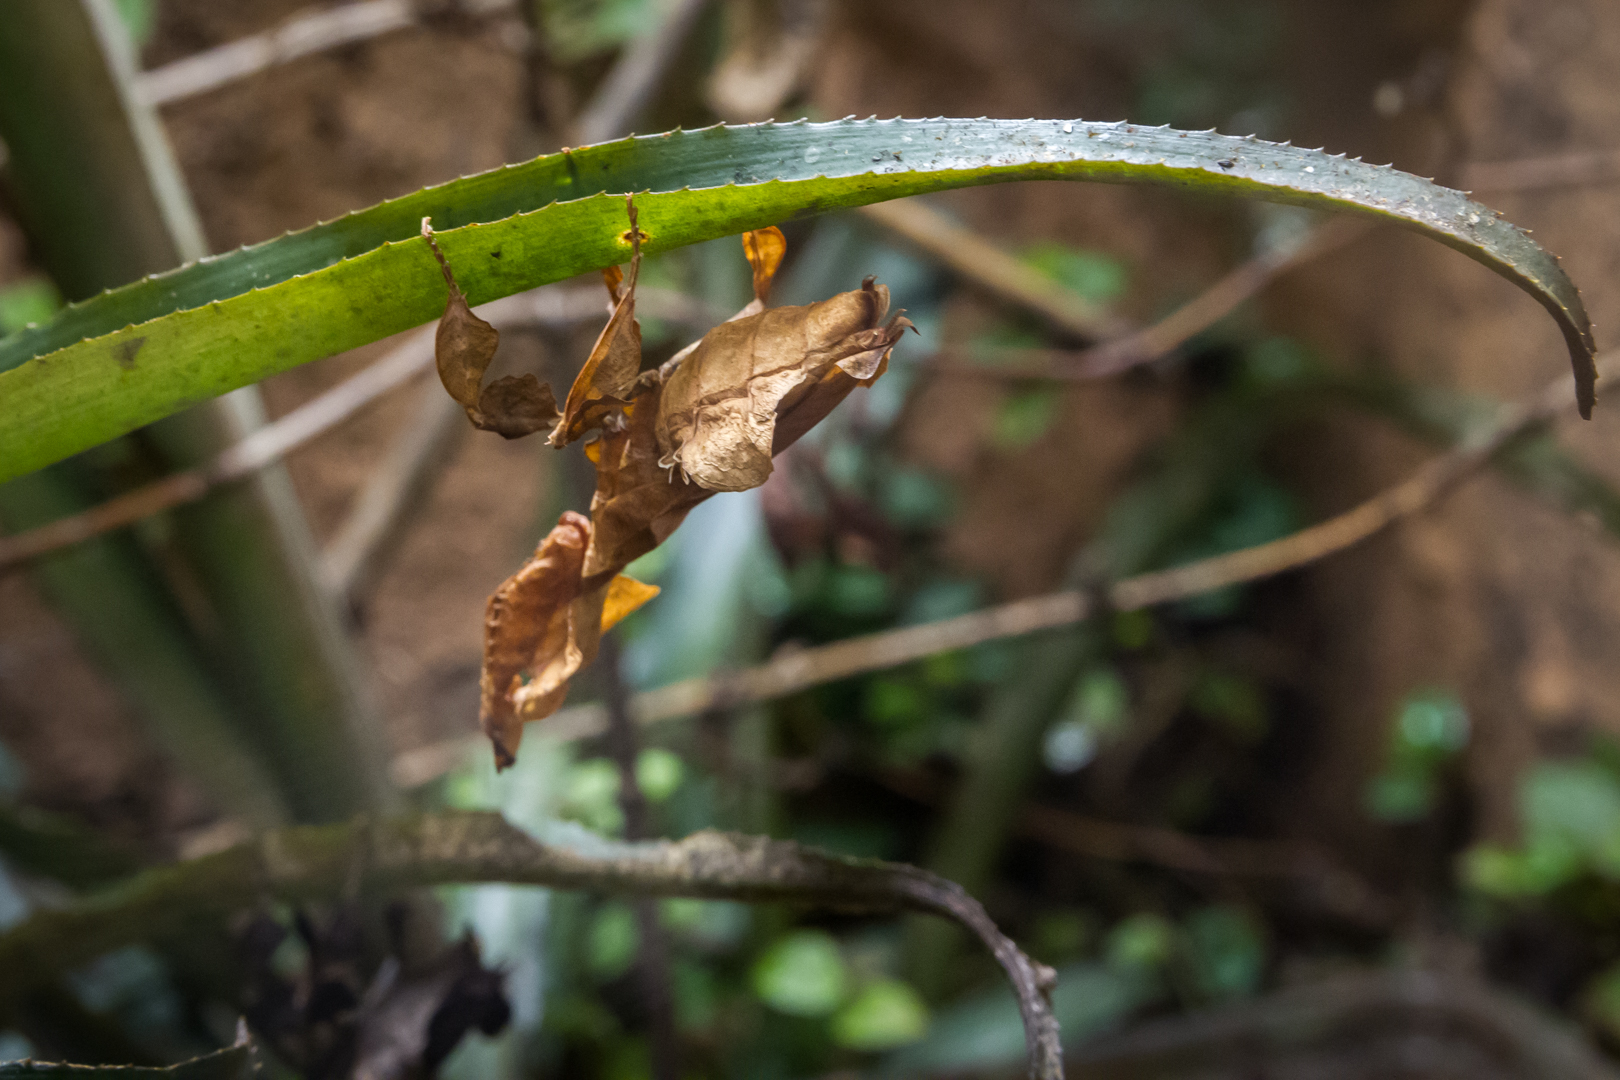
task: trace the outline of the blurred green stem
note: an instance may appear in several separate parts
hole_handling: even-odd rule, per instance
[[[288,820],[287,809],[270,775],[242,744],[229,705],[209,675],[176,608],[129,536],[101,537],[40,560],[34,578],[54,606],[73,620],[78,636],[94,659],[113,677],[156,741],[223,809],[258,827],[270,826]],[[13,532],[83,509],[89,502],[72,483],[70,463],[0,485],[0,523]],[[71,724],[71,716],[52,719]]]
[[[1050,632],[1029,639],[1020,652],[1020,661],[1013,673],[992,691],[962,761],[964,771],[938,827],[925,867],[981,898],[1041,760],[1042,736],[1071,693],[1080,665],[1091,648],[1091,635],[1083,628]],[[956,925],[911,916],[904,927],[904,953],[909,976],[925,995],[937,998],[948,992],[947,975],[963,940]]]
[[[135,56],[111,0],[12,0],[0,22],[0,132],[9,147],[11,185],[36,249],[65,294],[76,299],[207,254],[203,233],[157,115],[135,92]],[[210,655],[218,667],[243,736],[266,758],[288,808],[298,821],[335,820],[389,803],[377,726],[336,610],[317,585],[311,537],[284,469],[276,467],[175,515],[178,545],[207,593],[213,611],[210,629],[219,631]],[[205,460],[264,421],[258,390],[248,388],[150,428],[146,434],[173,468]],[[132,644],[103,635],[99,654],[113,664],[152,725],[168,724],[149,710],[164,708],[163,697],[128,681],[142,681],[141,666],[120,662],[114,655]],[[59,586],[53,594],[82,635],[96,636],[97,595]],[[101,582],[128,612],[142,606],[134,552],[117,571],[109,566]],[[200,698],[211,694],[200,681],[181,696]],[[170,744],[167,749],[189,762],[199,756]],[[240,760],[253,754],[244,746],[227,756]]]
[[[137,853],[107,838],[72,819],[35,808],[0,803],[0,853],[7,866],[79,889],[87,889],[106,884],[137,872],[144,865]]]

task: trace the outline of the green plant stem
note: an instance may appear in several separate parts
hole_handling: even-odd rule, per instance
[[[378,718],[336,605],[317,580],[318,551],[284,466],[274,466],[174,512],[176,543],[210,601],[210,617],[218,629],[214,658],[240,711],[250,722],[244,733],[268,764],[296,820],[310,822],[343,820],[355,813],[388,806],[393,796],[381,771],[384,755]],[[197,410],[164,422],[150,435],[177,465],[205,462],[259,424],[258,399],[230,396],[208,411]],[[233,423],[244,409],[247,419]]]
[[[133,73],[133,61],[113,4],[99,0],[9,0],[0,23],[0,127],[9,151],[10,190],[37,244],[38,257],[66,296],[79,299],[206,254],[202,233],[155,117],[133,105],[126,78]],[[131,182],[132,176],[149,176],[156,182]]]
[[[965,770],[934,833],[933,843],[925,864],[932,871],[957,882],[970,893],[978,894],[991,879],[996,863],[1024,805],[1028,787],[1039,766],[1043,736],[1073,687],[1080,663],[1090,648],[1090,636],[1083,628],[1046,632],[1024,643],[1016,671],[992,692],[962,760]],[[959,929],[949,924],[909,918],[905,930],[905,958],[911,978],[926,995],[939,997],[961,940]]]
[[[340,620],[315,579],[313,542],[285,471],[277,466],[175,514],[176,543],[210,601],[209,625],[193,629],[216,645],[211,656],[245,739],[265,756],[290,812],[301,821],[333,820],[386,805],[389,796],[373,714]],[[0,23],[0,131],[6,138],[28,228],[65,294],[78,297],[206,254],[201,228],[157,117],[134,90],[134,58],[111,0],[18,0]],[[210,459],[264,421],[256,390],[249,390],[158,424],[145,435],[172,467],[184,468]],[[93,633],[94,608],[69,612],[80,633]]]
[[[137,872],[145,864],[135,852],[66,817],[31,807],[0,804],[0,853],[9,865],[26,873],[56,881],[75,889],[86,889],[104,885]]]
[[[286,822],[290,816],[273,779],[242,743],[229,705],[197,651],[181,617],[129,536],[100,538],[44,558],[35,567],[35,579],[54,606],[71,617],[78,636],[97,663],[111,675],[157,744],[222,807],[253,825],[266,826]],[[0,486],[0,523],[13,532],[81,509],[89,503],[70,482],[70,470],[59,467]]]

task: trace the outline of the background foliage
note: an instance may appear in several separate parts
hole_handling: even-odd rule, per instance
[[[717,825],[927,866],[963,882],[1036,958],[1053,965],[1072,1072],[1245,1066],[1206,1018],[1262,1046],[1280,1076],[1324,1060],[1386,1076],[1408,1033],[1388,1018],[1406,973],[1456,981],[1455,1009],[1505,993],[1577,1021],[1596,1047],[1620,1046],[1620,947],[1614,934],[1620,827],[1612,635],[1620,600],[1613,424],[1602,407],[1590,428],[1538,430],[1436,511],[1357,551],[1273,581],[968,649],[649,729],[634,768],[656,837]],[[766,489],[712,500],[631,572],[665,591],[623,629],[623,680],[641,690],[871,631],[930,623],[1001,601],[1122,577],[1275,540],[1367,496],[1559,371],[1565,348],[1543,312],[1475,265],[1382,228],[1298,268],[1157,363],[1110,381],[1052,377],[1086,336],[861,214],[844,212],[787,224],[791,255],[774,300],[806,303],[878,275],[918,327],[887,376],[795,447]],[[178,510],[0,581],[0,920],[8,923],[144,866],[220,848],[263,822],[341,818],[363,805],[488,809],[537,832],[567,820],[613,836],[626,828],[612,745],[531,733],[516,767],[497,778],[471,731],[482,598],[588,489],[578,463],[544,448],[458,432],[427,448],[428,395],[402,389],[290,458],[295,580],[325,581],[317,612],[266,612],[229,597],[272,594],[271,554],[225,560],[238,533]],[[1569,157],[1609,150],[1616,16],[1601,2],[1326,4],[1309,11],[1262,0],[1087,1],[1006,14],[976,5],[716,4],[699,14],[634,128],[649,131],[744,118],[720,74],[758,48],[788,68],[799,36],[814,43],[770,116],[1119,116],[1347,151],[1469,188],[1565,257],[1600,325],[1613,325],[1611,181]],[[469,929],[504,980],[512,1021],[496,1038],[470,1033],[441,1068],[446,1075],[642,1077],[667,1069],[646,974],[649,934],[659,938],[682,1076],[1016,1073],[1024,1050],[1016,1010],[992,963],[940,924],[701,900],[632,900],[481,884],[413,895],[435,949]],[[414,26],[292,61],[160,110],[207,239],[219,251],[581,140],[576,121],[664,10],[644,2],[557,2],[427,8]],[[1032,183],[950,194],[930,203],[1109,318],[1151,326],[1239,265],[1315,228],[1299,210],[1172,192]],[[246,982],[242,924],[211,923],[194,937],[118,951],[57,981],[5,1018],[0,1056],[164,1065],[232,1044]],[[35,488],[7,485],[0,518],[13,533],[196,461],[150,431],[80,455]],[[304,744],[254,689],[312,669],[243,643],[341,630],[321,668],[355,703],[328,712],[373,732],[384,748]],[[299,4],[119,3],[148,70],[273,27]],[[48,276],[50,243],[11,195],[0,228],[0,350],[23,348],[72,289]],[[345,531],[360,492],[413,445],[430,465],[366,579],[331,589],[318,552]],[[1465,1023],[1436,1020],[1449,1062],[1410,1075],[1535,1075],[1538,1014],[1480,1005]],[[749,295],[735,239],[655,252],[642,281],[730,312]],[[599,325],[595,315],[507,330],[500,364],[565,382]],[[262,392],[279,416],[382,354],[376,346],[276,375]],[[1565,160],[1562,186],[1490,190],[1470,178],[1481,163]],[[382,910],[360,905],[367,945],[349,962],[362,989],[396,950]],[[648,354],[661,360],[693,335],[679,319],[646,318]],[[312,940],[291,933],[266,962],[283,977],[305,970]],[[1328,1034],[1302,1043],[1266,1033],[1293,1008]],[[327,764],[334,787],[295,789],[287,761]],[[370,753],[379,795],[336,785]],[[339,901],[307,910],[316,928],[333,928],[350,909]]]

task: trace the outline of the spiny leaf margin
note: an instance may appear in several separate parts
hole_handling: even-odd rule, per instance
[[[1583,415],[1593,402],[1593,338],[1579,294],[1552,256],[1500,215],[1456,192],[1392,168],[1248,137],[1076,120],[853,120],[724,126],[637,137],[557,154],[467,177],[108,292],[67,309],[51,322],[0,341],[0,481],[21,475],[187,406],[295,366],[425,323],[444,306],[443,284],[417,231],[422,217],[429,217],[473,304],[624,261],[622,203],[605,193],[637,192],[649,254],[798,217],[930,191],[1017,180],[1058,179],[1157,184],[1374,215],[1423,233],[1464,252],[1530,292],[1558,321],[1571,351]]]

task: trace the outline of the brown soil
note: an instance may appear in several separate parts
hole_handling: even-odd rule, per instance
[[[1366,833],[1355,794],[1383,747],[1387,722],[1396,700],[1416,686],[1439,684],[1460,691],[1475,723],[1468,768],[1483,835],[1507,840],[1516,818],[1514,778],[1533,756],[1577,746],[1582,731],[1620,732],[1620,680],[1612,645],[1620,628],[1620,554],[1611,538],[1578,526],[1497,477],[1478,478],[1436,511],[1311,572],[1311,606],[1322,629],[1325,751],[1320,773],[1300,778],[1300,791],[1320,807],[1310,818],[1345,835]],[[1535,304],[1458,254],[1405,237],[1379,236],[1297,277],[1279,292],[1272,312],[1348,362],[1369,356],[1404,377],[1507,398],[1532,392],[1566,367],[1562,341]],[[1613,148],[1620,104],[1613,87],[1620,64],[1620,9],[1599,0],[1488,0],[1472,14],[1443,105],[1454,159],[1492,161],[1549,153]],[[1620,189],[1603,187],[1478,196],[1534,232],[1581,284],[1603,346],[1620,311],[1614,252],[1620,251]],[[1398,477],[1421,457],[1417,448],[1384,432],[1346,429],[1321,447],[1341,479],[1324,487],[1324,511]],[[1589,467],[1615,479],[1620,412],[1601,407],[1592,423],[1566,419],[1558,433]]]
[[[1304,608],[1286,612],[1312,649],[1311,713],[1323,739],[1320,769],[1300,778],[1299,828],[1375,854],[1390,845],[1360,814],[1359,791],[1381,750],[1392,705],[1413,687],[1437,682],[1462,692],[1477,725],[1470,774],[1490,834],[1507,830],[1513,776],[1534,753],[1587,726],[1620,732],[1620,694],[1608,647],[1620,622],[1620,553],[1497,479],[1481,478],[1433,514],[1307,573]],[[524,64],[495,29],[447,22],[299,62],[164,112],[214,248],[249,242],[507,160],[537,139],[523,110]],[[1620,10],[1602,0],[1374,1],[1282,5],[1288,136],[1442,176],[1461,161],[1615,145]],[[1119,41],[1068,2],[898,1],[841,7],[809,95],[817,115],[1126,116],[1135,106],[1131,88],[1157,46]],[[997,451],[983,435],[999,393],[974,380],[940,378],[912,406],[900,443],[914,459],[966,482],[964,509],[944,544],[951,558],[1010,596],[1049,588],[1133,463],[1174,423],[1176,403],[1155,390],[1114,385],[1069,390],[1058,425],[1023,451]],[[544,483],[543,449],[469,434],[368,605],[363,635],[397,750],[470,729],[483,599],[531,544]],[[1377,363],[1404,376],[1508,397],[1529,391],[1560,370],[1563,349],[1542,310],[1459,254],[1384,230],[1269,290],[1265,315],[1342,364]],[[1114,253],[1131,267],[1130,317],[1146,321],[1193,293],[1242,256],[1242,210],[1177,194],[1098,186],[1031,184],[958,192],[940,202],[1011,247],[1048,238]],[[0,734],[27,762],[40,796],[58,804],[109,805],[148,791],[149,754],[63,630],[15,579],[0,582]],[[1617,321],[1620,188],[1486,197],[1565,257],[1601,329]],[[1303,436],[1290,468],[1323,514],[1342,508],[1408,471],[1425,451],[1375,423],[1342,421]],[[293,456],[290,468],[318,536],[331,536],[356,488],[412,411],[412,389]],[[268,26],[302,4],[169,0],[150,64]],[[283,412],[381,353],[384,343],[271,379],[264,391],[273,413]],[[1620,412],[1604,408],[1592,424],[1567,423],[1562,433],[1592,466],[1619,480]],[[1374,86],[1403,79],[1412,106],[1392,120],[1371,110]],[[983,299],[963,295],[951,318],[968,327],[994,309]],[[65,712],[79,741],[59,743]],[[0,268],[15,264],[0,229]]]

